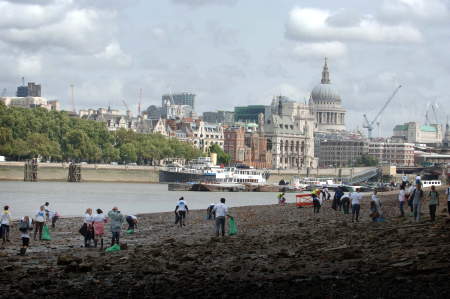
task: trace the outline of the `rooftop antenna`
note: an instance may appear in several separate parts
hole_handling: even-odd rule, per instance
[[[25,80],[23,76],[22,79],[22,86],[25,86]]]
[[[70,84],[71,92],[71,100],[72,110],[75,114],[76,112],[74,97],[74,84]]]

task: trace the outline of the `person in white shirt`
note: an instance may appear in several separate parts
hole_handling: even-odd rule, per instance
[[[35,214],[34,221],[35,230],[34,233],[34,239],[36,242],[36,237],[39,232],[39,240],[42,240],[42,233],[43,227],[45,223],[47,220],[45,209],[45,206],[41,206],[39,211]]]
[[[228,208],[225,204],[225,198],[220,198],[220,203],[215,205],[213,209],[214,214],[215,213],[216,217],[215,222],[216,236],[218,237],[221,232],[222,237],[225,236],[225,227],[226,217],[229,217],[228,212]]]
[[[84,243],[86,248],[92,247],[91,246],[91,241],[94,237],[94,227],[93,229],[94,216],[91,208],[88,208],[85,213],[84,216],[84,222],[82,227],[80,231],[84,237]]]
[[[331,195],[327,187],[325,185],[322,190],[323,200],[321,201],[326,201],[330,200]]]
[[[362,200],[362,195],[360,194],[358,189],[356,189],[356,191],[351,193],[350,198],[351,198],[352,212],[352,222],[354,222],[354,220],[359,221],[360,206],[361,198]]]
[[[180,227],[185,226],[185,223],[186,213],[188,213],[188,207],[185,201],[184,202],[184,197],[181,197],[179,200],[175,209],[176,219],[176,224],[179,220],[180,226]]]
[[[421,176],[419,175],[417,175],[415,179],[416,186],[417,184],[421,184]]]
[[[51,221],[52,228],[55,228],[56,221],[59,219],[59,214],[55,211],[51,211],[49,208],[49,202],[46,202],[44,205],[45,210],[47,219],[50,221]]]
[[[128,230],[134,230],[137,225],[137,217],[133,215],[128,215],[126,218],[126,220],[128,224]]]
[[[399,206],[401,217],[404,217],[404,204],[406,200],[406,196],[405,187],[403,184],[400,188],[400,192],[398,197],[399,201]]]
[[[374,222],[379,221],[380,218],[382,218],[383,214],[381,207],[381,202],[378,196],[377,195],[377,190],[374,190],[371,199],[371,215],[372,219]]]
[[[9,237],[10,227],[12,220],[11,215],[9,210],[9,206],[4,206],[4,209],[1,215],[1,219],[0,234],[3,240],[3,245],[7,244],[6,243],[6,242],[10,242]]]
[[[447,204],[448,208],[447,208],[449,216],[450,214],[450,182],[449,180],[448,185],[445,193],[447,196]]]

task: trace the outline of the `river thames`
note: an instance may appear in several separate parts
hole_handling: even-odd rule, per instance
[[[13,219],[27,215],[32,217],[43,203],[50,202],[50,210],[59,212],[62,217],[75,216],[81,216],[88,207],[95,209],[100,208],[104,211],[109,211],[113,206],[117,206],[125,214],[133,214],[165,212],[174,210],[176,203],[182,195],[185,199],[190,209],[206,209],[210,203],[218,202],[221,197],[226,197],[228,207],[274,204],[277,202],[276,193],[254,192],[199,192],[167,191],[167,185],[163,184],[102,183],[78,183],[56,182],[37,182],[1,181],[0,186],[1,195],[0,200],[0,206],[9,205]],[[286,194],[287,202],[295,202],[294,194]]]

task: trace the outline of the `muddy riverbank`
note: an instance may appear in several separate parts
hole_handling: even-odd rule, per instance
[[[53,240],[49,242],[32,242],[27,257],[16,256],[20,242],[16,227],[12,228],[12,243],[0,252],[0,297],[23,297],[31,295],[37,297],[72,297],[113,298],[136,297],[169,298],[177,297],[208,298],[292,298],[296,297],[317,298],[448,298],[450,294],[448,279],[450,271],[450,221],[442,198],[436,223],[430,223],[426,206],[423,210],[423,221],[414,224],[411,217],[399,218],[395,194],[381,196],[386,219],[385,223],[372,223],[369,217],[368,200],[363,201],[360,223],[351,223],[351,216],[331,209],[328,201],[317,216],[310,208],[298,209],[294,205],[280,206],[258,206],[231,208],[230,212],[238,223],[239,235],[222,238],[213,237],[213,222],[205,220],[205,211],[193,211],[188,215],[187,227],[179,228],[173,224],[173,213],[140,214],[138,231],[132,235],[123,235],[122,241],[129,249],[114,253],[105,253],[95,249],[80,248],[82,241],[78,231],[82,220],[78,218],[62,219],[52,232]]]

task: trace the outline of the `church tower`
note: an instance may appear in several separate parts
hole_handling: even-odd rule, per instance
[[[330,81],[330,75],[328,65],[328,59],[325,58],[322,74],[321,82],[311,91],[310,104],[315,117],[315,131],[340,131],[345,130],[345,119],[346,111],[342,106],[341,98],[338,92]]]

